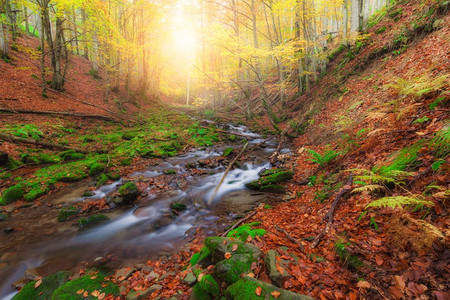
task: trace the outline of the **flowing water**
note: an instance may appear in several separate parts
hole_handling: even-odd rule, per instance
[[[155,193],[149,188],[136,207],[115,210],[107,214],[110,221],[89,230],[79,232],[61,223],[61,228],[50,230],[49,234],[40,236],[40,232],[33,232],[38,241],[26,243],[14,253],[2,258],[4,266],[0,265],[0,299],[10,299],[15,293],[11,286],[13,282],[23,277],[25,272],[42,276],[64,269],[74,269],[83,261],[92,261],[97,258],[112,257],[121,265],[143,261],[153,256],[166,256],[190,240],[196,230],[201,229],[205,235],[213,235],[223,231],[238,216],[255,205],[267,200],[267,195],[260,193],[252,193],[245,188],[245,184],[258,178],[258,173],[265,168],[269,168],[268,157],[275,149],[275,140],[265,142],[265,148],[257,148],[252,152],[248,162],[230,171],[216,194],[211,206],[205,208],[204,203],[208,202],[225,171],[225,167],[221,165],[205,167],[201,170],[208,174],[194,176],[189,173],[188,166],[201,160],[218,158],[224,147],[201,150],[194,150],[185,154],[162,161],[157,165],[130,175],[126,180],[143,181],[164,176],[172,176],[168,189],[164,192]],[[75,202],[97,200],[115,192],[122,183],[122,180],[100,187],[91,197],[79,197],[87,187],[87,183],[78,183],[62,197],[56,197],[53,202],[67,206]],[[262,136],[249,131],[243,126],[228,126],[229,131],[247,135],[252,138],[249,143],[254,145],[263,142]],[[174,218],[170,208],[170,202],[182,202],[188,205],[187,209]],[[165,175],[164,170],[175,170],[177,175]],[[240,144],[235,151],[239,151]]]

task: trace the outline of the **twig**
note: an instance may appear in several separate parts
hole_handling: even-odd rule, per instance
[[[237,222],[225,232],[220,236],[225,237],[227,234],[238,226],[246,221],[255,215],[256,215],[257,211],[255,211],[253,212],[247,216],[241,219]]]
[[[304,252],[304,248],[301,242],[296,239],[290,235],[287,231],[281,228],[276,225],[275,224],[275,229],[285,234],[285,235],[289,240],[295,244],[297,244],[300,251]]]
[[[248,141],[243,147],[240,152],[228,166],[221,179],[219,183],[216,187],[212,195],[207,204],[209,205],[207,206],[211,205],[211,204],[217,193],[224,180],[234,164],[237,160],[243,153],[248,145]]]
[[[353,179],[353,175],[350,175],[347,183],[340,191],[336,196],[336,197],[332,204],[330,209],[324,217],[324,219],[328,219],[325,229],[315,238],[312,244],[311,248],[315,248],[320,242],[321,238],[327,234],[331,228],[333,222],[334,212],[339,203],[341,198],[347,193],[351,191],[351,187]]]

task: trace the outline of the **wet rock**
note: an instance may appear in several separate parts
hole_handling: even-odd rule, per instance
[[[170,208],[177,211],[183,211],[187,209],[187,205],[183,203],[177,202],[173,202],[170,204]]]
[[[314,299],[305,295],[295,293],[285,290],[279,288],[273,285],[252,278],[245,276],[239,280],[235,283],[227,288],[225,292],[226,299],[232,300],[251,299],[255,299],[255,291],[259,286],[261,289],[261,295],[257,299],[273,299],[272,292],[275,291],[280,293],[280,296],[276,299],[281,300],[310,300]]]
[[[88,190],[89,191],[86,191],[83,193],[83,197],[91,197],[95,195],[96,194],[92,191]]]
[[[71,273],[67,271],[61,271],[46,277],[42,279],[41,283],[36,287],[36,281],[29,282],[21,289],[19,293],[15,295],[12,299],[17,300],[27,300],[31,299],[42,300],[51,299],[54,292],[57,289],[68,281]]]
[[[128,268],[123,268],[118,270],[115,275],[115,278],[117,282],[121,282],[129,278],[136,270],[135,268],[127,267]]]
[[[208,237],[204,242],[205,246],[211,251],[212,255],[213,262],[218,262],[223,260],[225,256],[225,253],[233,253],[233,255],[238,254],[249,254],[255,259],[259,258],[261,254],[261,250],[257,247],[251,244],[245,243],[239,240],[233,240],[229,238],[223,237]],[[234,243],[237,245],[236,251],[232,251]]]
[[[67,207],[63,208],[59,211],[58,216],[57,218],[59,222],[61,222],[65,221],[71,217],[76,215],[80,213],[80,209],[76,207],[72,206],[71,207]]]
[[[155,229],[159,229],[166,226],[170,225],[174,220],[175,216],[170,212],[171,213],[165,213],[165,214],[161,216],[161,218],[156,221],[156,222],[152,224],[152,228]]]
[[[241,278],[241,274],[250,272],[252,262],[256,261],[252,254],[232,254],[231,258],[222,260],[215,265],[214,270],[214,276],[224,281],[228,284],[233,284]]]
[[[277,169],[272,169],[263,171],[260,175],[261,176],[259,179],[246,184],[247,188],[267,192],[284,192],[285,188],[279,184],[288,180],[292,179],[293,175],[294,175],[293,171],[289,171],[281,169],[275,168]]]
[[[123,204],[131,204],[135,202],[136,201],[139,194],[139,190],[134,182],[129,182],[122,185],[119,189],[119,193],[123,200]]]
[[[197,281],[197,279],[195,275],[192,271],[193,270],[190,270],[183,279],[183,282],[191,286],[192,285],[194,285]]]
[[[93,215],[86,218],[80,218],[78,221],[78,225],[80,229],[84,229],[100,224],[109,220],[109,219],[106,215],[100,214],[95,214],[97,215]]]
[[[145,281],[154,281],[152,280],[158,281],[160,276],[159,274],[153,271],[152,271],[146,276],[145,277]]]
[[[265,265],[267,270],[268,270],[269,276],[272,280],[277,286],[281,287],[283,282],[286,278],[290,277],[286,270],[290,263],[290,260],[281,259],[280,255],[274,250],[269,250],[266,254],[264,258]],[[280,266],[277,268],[277,264]]]
[[[177,273],[170,271],[172,272],[167,272],[162,275],[159,280],[161,281],[169,277],[175,276],[176,274]]]

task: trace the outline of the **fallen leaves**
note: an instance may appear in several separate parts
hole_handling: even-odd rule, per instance
[[[235,252],[238,248],[238,244],[233,244],[232,247],[232,251]]]
[[[278,298],[281,294],[281,293],[277,291],[273,291],[271,294],[274,298]]]
[[[231,253],[228,252],[224,254],[225,259],[227,259],[227,260],[231,258],[232,257]]]
[[[36,281],[35,285],[34,283],[34,288],[38,288],[42,283],[42,279],[38,279],[40,280]]]
[[[263,289],[259,286],[258,286],[255,291],[255,293],[257,296],[261,296],[262,290]]]
[[[371,284],[369,282],[362,280],[357,283],[357,287],[361,289],[367,289],[371,287]]]

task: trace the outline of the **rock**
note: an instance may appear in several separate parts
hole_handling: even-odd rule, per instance
[[[164,273],[160,278],[159,281],[161,281],[169,277],[175,276],[176,274],[177,273],[170,271],[172,272],[168,272]]]
[[[15,295],[12,299],[17,300],[27,300],[31,299],[42,300],[51,299],[54,292],[56,290],[62,285],[66,283],[69,279],[71,273],[67,271],[61,271],[46,277],[42,279],[41,283],[36,287],[38,281],[33,281],[28,283],[21,289],[19,293]]]
[[[250,254],[254,259],[258,259],[261,254],[261,250],[257,247],[253,245],[242,242],[242,241],[224,237],[208,237],[204,242],[205,246],[209,249],[212,255],[213,262],[217,262],[222,261],[225,257],[225,253],[242,254]],[[237,249],[233,252],[232,249],[234,244],[237,244]]]
[[[80,209],[76,207],[72,206],[71,207],[67,207],[63,208],[59,211],[57,219],[60,222],[66,221],[68,219],[72,216],[77,215],[79,212],[80,214]]]
[[[123,204],[131,204],[135,202],[136,201],[139,194],[139,190],[134,182],[129,182],[122,185],[119,189],[119,193],[123,200]]]
[[[146,276],[145,275],[145,279],[146,281],[150,281],[154,280],[158,281],[158,280],[160,276],[159,274],[153,271],[151,272]]]
[[[149,266],[143,266],[141,270],[141,272],[145,274],[146,275],[151,274],[149,273],[153,271],[153,268]]]
[[[184,282],[189,285],[191,286],[195,284],[197,281],[197,279],[195,275],[192,271],[193,270],[190,270],[183,279],[183,283]]]
[[[163,173],[167,175],[173,175],[177,173],[177,171],[173,169],[165,169],[167,170],[163,170]]]
[[[2,166],[2,167],[7,165],[9,159],[9,155],[6,152],[0,151],[0,166]]]
[[[103,174],[99,175],[97,179],[98,179],[97,184],[96,182],[96,187],[100,187],[104,185],[108,182],[109,178],[106,174]]]
[[[250,254],[232,254],[231,258],[222,260],[216,264],[213,271],[216,278],[220,279],[228,284],[232,284],[239,280],[243,273],[248,273],[251,268],[252,262],[257,260]]]
[[[191,256],[190,264],[193,266],[199,264],[197,265],[204,266],[210,265],[212,264],[211,259],[211,252],[207,247],[203,247],[200,251]]]
[[[209,275],[204,275],[200,281],[193,287],[192,292],[190,298],[190,300],[195,300],[220,299],[220,288],[218,284],[214,278],[211,275],[207,274]]]
[[[159,229],[166,226],[170,225],[174,221],[174,217],[176,217],[170,212],[166,213],[164,213],[157,221],[152,224],[150,229]]]
[[[154,285],[153,285],[147,289],[142,291],[135,291],[133,290],[128,293],[126,297],[126,300],[135,300],[148,299],[152,293],[163,288],[161,285],[156,284]]]
[[[177,202],[173,202],[170,204],[170,208],[174,210],[181,211],[183,211],[187,209],[187,205],[183,203]]]
[[[265,265],[267,270],[268,270],[269,276],[272,280],[277,286],[281,287],[284,280],[291,276],[287,273],[286,269],[291,262],[287,260],[281,258],[279,254],[274,250],[269,250],[266,254],[264,258]],[[277,264],[280,266],[277,268]],[[284,272],[280,272],[280,270],[283,271]]]
[[[106,215],[100,214],[95,214],[97,215],[93,215],[86,218],[80,218],[78,221],[78,225],[80,229],[85,229],[98,224],[108,221],[109,219]]]
[[[246,187],[250,189],[257,190],[265,192],[284,192],[284,187],[278,184],[289,180],[293,178],[294,172],[281,169],[269,169],[271,170],[266,170],[261,173],[259,179],[246,184]]]
[[[117,282],[121,282],[129,278],[136,270],[135,268],[127,267],[128,268],[123,268],[118,270],[115,275],[115,278]]]
[[[273,285],[245,276],[242,278],[232,285],[231,285],[226,289],[225,294],[226,299],[230,300],[253,299],[271,299],[275,298],[270,294],[274,291],[280,292],[280,296],[276,300],[314,300],[310,297],[305,295],[295,293],[285,290],[279,288]],[[261,287],[261,294],[258,298],[255,293],[255,292],[258,287]]]

